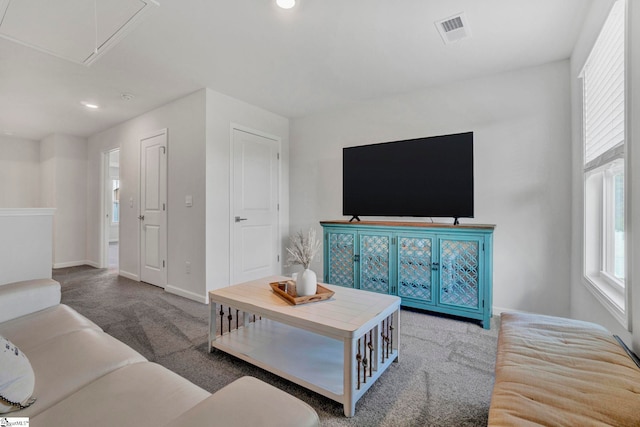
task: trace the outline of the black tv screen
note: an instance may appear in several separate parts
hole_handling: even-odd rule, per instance
[[[474,207],[473,131],[457,134],[422,138],[360,146],[343,148],[343,215],[354,216],[401,216],[424,217],[474,217]]]

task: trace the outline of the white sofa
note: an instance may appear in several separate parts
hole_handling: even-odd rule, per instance
[[[19,417],[29,417],[31,427],[48,426],[157,426],[297,426],[319,426],[318,415],[309,405],[290,395],[255,378],[247,377],[239,379],[213,394],[208,392],[160,365],[148,361],[133,349],[102,331],[96,324],[60,302],[61,294],[59,283],[49,278],[15,283],[0,286],[0,334],[12,342],[27,356],[35,374],[34,405],[5,415]]]

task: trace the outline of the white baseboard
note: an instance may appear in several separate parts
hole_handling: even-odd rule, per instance
[[[493,316],[500,316],[501,313],[506,312],[525,314],[542,315],[558,317],[569,318],[575,318],[569,314],[547,313],[527,311],[515,309],[498,307],[493,306]],[[575,320],[580,320],[579,318]]]
[[[493,315],[496,316],[500,316],[501,313],[505,312],[509,312],[527,314],[539,314],[541,313],[536,313],[520,310],[508,308],[499,307],[493,306]]]
[[[207,304],[207,297],[202,295],[197,294],[190,291],[188,291],[169,285],[165,286],[165,291],[191,300],[205,304]]]
[[[139,276],[136,274],[130,273],[126,271],[122,270],[119,270],[119,275],[132,280],[136,281],[140,281]]]
[[[509,308],[499,307],[493,306],[493,316],[498,316],[498,317],[504,312],[520,313],[527,314],[533,314],[530,312],[526,312],[526,311]]]
[[[501,307],[492,306],[492,315],[495,316],[500,316],[502,312],[506,312],[513,311],[513,310]]]
[[[100,267],[99,263],[92,261],[87,260],[86,262],[85,260],[86,265],[88,265],[95,268],[100,268]]]
[[[89,265],[94,266],[93,263],[87,260],[82,260],[78,261],[74,261],[58,263],[54,263],[53,265],[53,269],[57,269],[64,268],[79,266],[84,265]]]

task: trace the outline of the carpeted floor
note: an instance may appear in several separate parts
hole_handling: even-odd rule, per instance
[[[352,418],[345,418],[340,404],[219,351],[210,354],[207,347],[208,309],[206,305],[167,293],[159,288],[120,277],[112,270],[82,266],[56,270],[52,276],[62,284],[62,302],[69,305],[96,323],[108,333],[132,347],[148,359],[163,365],[212,393],[241,376],[251,375],[271,384],[305,401],[317,411],[324,426],[486,426],[494,375],[498,325],[492,322],[491,331],[484,330],[476,323],[456,320],[403,309],[401,313],[401,336],[400,361],[389,368],[356,405],[356,415]]]

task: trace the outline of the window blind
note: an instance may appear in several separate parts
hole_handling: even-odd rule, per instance
[[[618,0],[614,5],[601,31],[582,71],[584,112],[584,154],[585,170],[590,170],[614,159],[624,156],[625,120],[624,101],[625,79],[624,59],[625,53],[624,41],[625,35],[625,1]]]

